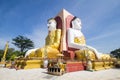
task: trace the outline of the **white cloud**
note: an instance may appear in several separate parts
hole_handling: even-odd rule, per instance
[[[95,37],[91,37],[90,39],[87,39],[87,43],[92,46],[94,46],[97,50],[101,52],[105,52],[109,53],[111,51],[120,47],[119,41],[120,39],[118,34],[120,34],[120,31],[118,30],[114,31],[112,31],[106,32]]]
[[[4,47],[7,41],[3,39],[0,39],[0,48],[3,49],[4,49]],[[3,45],[4,45],[4,46],[3,47]]]
[[[45,25],[37,25],[37,26],[34,26],[35,29],[33,29],[33,32],[29,34],[26,34],[26,37],[30,38],[34,43],[35,44],[35,48],[43,47],[45,45],[45,39],[47,35],[48,34],[47,27]],[[40,27],[42,26],[43,28]],[[44,27],[45,26],[45,27]],[[45,28],[46,27],[46,28]]]
[[[103,29],[103,30],[100,35],[95,36],[97,37],[92,37],[87,40],[89,42],[99,40],[105,38],[111,38],[112,41],[112,36],[114,36],[120,34],[120,30],[119,29],[120,23],[118,22],[114,22],[116,23],[113,23],[108,26],[106,27],[108,28]]]
[[[5,47],[6,42],[9,41],[9,48],[10,48],[19,49],[12,44],[12,40],[11,39],[13,38],[9,37],[1,37],[0,42],[0,49],[4,49]]]
[[[35,48],[43,47],[45,44],[45,39],[48,33],[47,28],[48,27],[44,25],[37,25],[36,27],[35,25],[33,31],[29,34],[22,35],[25,36],[30,39],[34,42]],[[0,49],[4,49],[6,42],[9,41],[9,47],[12,48],[16,48],[14,49],[18,50],[18,48],[12,44],[12,38],[14,37],[10,37],[8,36],[6,37],[1,37],[0,40]],[[42,28],[40,27],[42,26]],[[44,26],[45,26],[45,27],[44,28]]]
[[[116,31],[114,32],[102,34],[93,38],[92,36],[91,38],[87,40],[89,42],[98,40],[108,37],[112,37],[110,36],[116,35],[120,33],[120,31]]]
[[[84,27],[85,25],[86,30],[88,30],[99,26],[94,26],[100,23],[100,22],[105,20],[103,19],[110,16],[109,14],[113,15],[110,13],[113,12],[114,12],[115,8],[119,6],[119,2],[113,0],[109,1],[103,1],[105,0],[101,1],[97,1],[93,2],[91,1],[88,5],[88,1],[83,3],[85,4],[83,5],[86,5],[86,7],[82,7],[83,9],[82,8],[83,12],[77,11],[76,15],[77,14],[81,16],[81,14],[79,13],[85,13],[83,14],[84,16],[84,17],[82,21],[84,22],[83,25]],[[78,8],[80,6],[79,4]]]

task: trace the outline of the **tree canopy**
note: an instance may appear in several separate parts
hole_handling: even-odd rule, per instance
[[[7,61],[8,60],[14,60],[15,57],[21,56],[21,55],[20,51],[15,51],[15,49],[13,48],[8,48],[8,50],[5,57]],[[3,58],[4,50],[0,49],[0,59]]]
[[[17,57],[20,56],[24,56],[25,52],[29,49],[33,48],[34,47],[34,43],[29,39],[26,37],[20,35],[18,36],[17,37],[12,39],[14,41],[12,43],[20,49],[20,51],[17,51],[13,48],[8,48],[5,58],[7,59],[5,60],[14,60],[16,56]],[[0,49],[0,59],[3,58],[4,52],[4,50]]]
[[[27,50],[33,48],[34,46],[34,45],[33,41],[32,41],[26,37],[24,36],[18,35],[20,36],[16,36],[18,37],[11,39],[14,41],[12,43],[19,48],[21,49],[19,50],[23,53]]]
[[[112,51],[111,51],[110,55],[111,53],[114,57],[119,58],[120,58],[120,48],[118,49],[116,49]]]

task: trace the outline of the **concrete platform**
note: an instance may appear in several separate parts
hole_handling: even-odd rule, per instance
[[[23,70],[19,70],[4,68],[0,68],[0,80],[72,80],[70,79],[75,80],[120,80],[120,69],[111,69],[96,71],[92,72],[88,71],[79,71],[67,73],[63,74],[65,75],[59,76],[58,76],[47,74],[47,70],[45,69],[31,69]]]

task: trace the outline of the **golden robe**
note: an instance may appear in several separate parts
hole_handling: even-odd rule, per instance
[[[79,37],[75,37],[74,39],[74,43],[76,43],[81,45],[82,44],[86,44],[85,37],[83,36]]]
[[[46,58],[57,58],[57,55],[59,52],[58,48],[59,49],[61,34],[61,30],[59,29],[57,29],[53,31],[50,31],[46,38],[45,47],[41,48],[37,50],[36,51],[36,55],[37,57]]]
[[[88,60],[86,59],[95,60],[96,58],[96,56],[94,52],[88,49],[84,50],[79,50],[75,51],[75,53],[77,57],[78,60]]]

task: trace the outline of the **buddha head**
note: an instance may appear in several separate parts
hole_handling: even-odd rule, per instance
[[[72,28],[74,29],[81,30],[82,26],[81,20],[79,18],[75,17],[74,17],[72,21]]]
[[[49,18],[47,23],[48,29],[49,31],[56,30],[56,27],[57,23],[55,19],[54,18],[50,18],[50,20]]]

